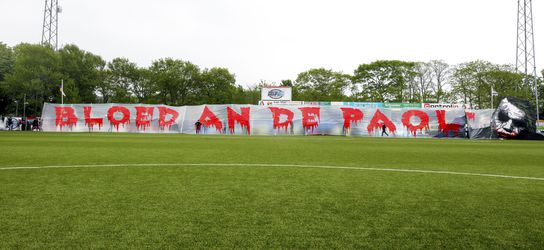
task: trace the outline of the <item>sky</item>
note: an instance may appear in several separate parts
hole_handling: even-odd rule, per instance
[[[154,60],[167,57],[189,61],[203,68],[224,67],[236,75],[237,85],[250,86],[260,82],[278,83],[285,79],[296,79],[297,74],[313,68],[322,67],[351,74],[358,65],[379,60],[394,60],[417,61],[443,60],[451,65],[480,59],[499,64],[515,64],[516,40],[517,0],[509,0],[328,0],[156,0],[152,1],[136,0],[58,0],[63,11],[59,16],[59,45],[74,44],[85,50],[101,56],[108,61],[117,57],[125,57],[143,67],[148,67]],[[21,42],[39,43],[41,39],[44,5],[45,0],[0,0],[0,42],[13,46]],[[544,4],[534,0],[533,7],[535,37],[536,45],[544,43]],[[542,68],[540,55],[544,48],[536,47],[537,69]]]

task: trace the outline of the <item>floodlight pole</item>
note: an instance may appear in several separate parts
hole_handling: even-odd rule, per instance
[[[531,93],[531,88],[534,88],[534,93],[536,101],[537,121],[538,124],[539,117],[538,82],[536,67],[535,52],[532,5],[532,0],[518,0],[517,27],[517,40],[516,63],[516,71],[521,72],[524,77],[524,89],[529,89],[529,93]],[[530,81],[534,81],[531,85]]]
[[[49,46],[55,50],[57,50],[58,46],[58,14],[62,11],[58,4],[58,0],[45,0],[44,16],[42,28],[42,42],[41,40],[42,45],[46,45]]]

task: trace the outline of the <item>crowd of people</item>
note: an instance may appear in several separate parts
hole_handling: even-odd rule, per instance
[[[41,131],[41,119],[37,117],[31,118],[30,116],[29,118],[23,117],[24,118],[16,117],[10,117],[12,116],[5,117],[1,117],[0,115],[0,120],[3,124],[3,125],[0,129],[12,131],[14,130],[29,131]]]

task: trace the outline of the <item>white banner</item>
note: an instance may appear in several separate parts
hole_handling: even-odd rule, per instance
[[[42,112],[43,131],[86,132],[115,132],[211,134],[266,135],[281,135],[285,134],[304,135],[341,135],[364,136],[415,137],[465,137],[466,114],[464,109],[428,109],[408,108],[398,109],[376,108],[364,108],[341,106],[291,106],[271,107],[255,105],[209,105],[176,107],[161,105],[123,104],[52,104],[46,103]],[[488,124],[490,112],[484,113],[471,112],[470,119],[483,125]]]

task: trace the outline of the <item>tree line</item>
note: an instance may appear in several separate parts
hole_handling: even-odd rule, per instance
[[[163,58],[153,61],[149,67],[140,67],[135,63],[123,57],[115,58],[108,62],[98,55],[81,49],[75,45],[66,45],[57,51],[47,46],[23,43],[10,47],[0,41],[0,114],[9,115],[22,114],[23,103],[26,99],[26,115],[40,115],[43,102],[61,103],[60,82],[64,82],[64,103],[139,103],[177,105],[224,104],[256,104],[260,98],[260,87],[265,86],[291,86],[293,90],[293,100],[304,101],[408,102],[462,102],[474,108],[491,108],[491,87],[498,93],[495,102],[505,96],[514,96],[534,101],[534,94],[524,82],[523,75],[519,73],[510,65],[499,65],[480,60],[455,65],[451,65],[441,60],[433,60],[429,62],[411,62],[395,60],[382,60],[361,64],[350,74],[323,68],[310,69],[297,75],[296,79],[286,79],[279,82],[268,82],[246,83],[246,87],[236,83],[235,74],[223,67],[203,68],[188,61],[170,58]],[[539,83],[540,105],[544,102],[544,87]]]

